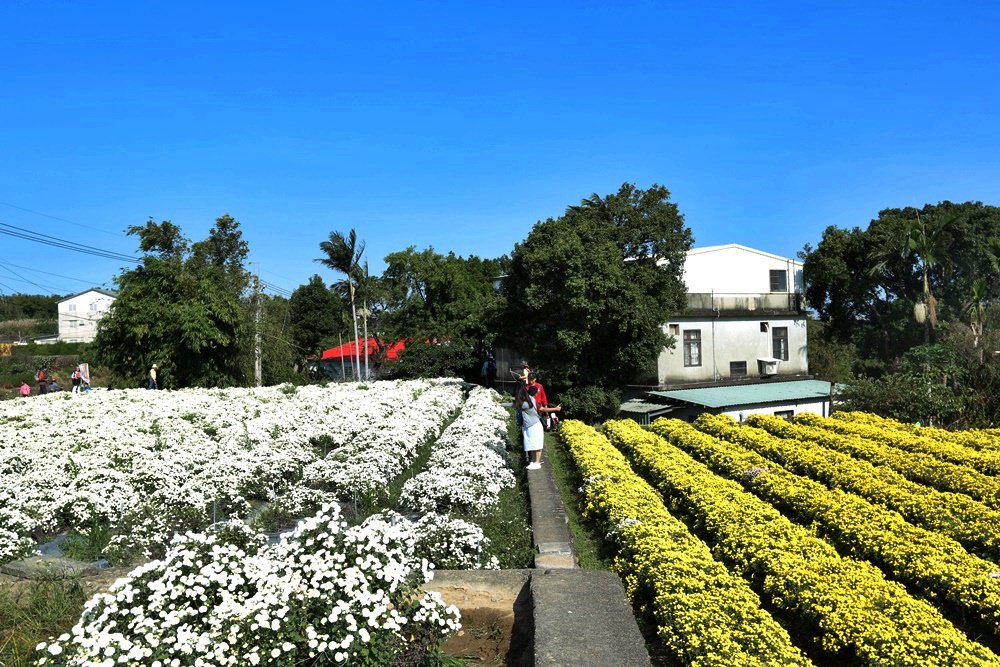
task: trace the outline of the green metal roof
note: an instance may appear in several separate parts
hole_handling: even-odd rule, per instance
[[[672,406],[659,403],[653,403],[640,399],[634,399],[621,403],[620,412],[637,413],[647,413],[668,412],[672,410]]]
[[[776,403],[810,399],[829,398],[831,386],[829,382],[816,380],[790,381],[720,386],[692,389],[665,391],[650,391],[649,395],[685,402],[710,408],[730,407],[760,403]]]

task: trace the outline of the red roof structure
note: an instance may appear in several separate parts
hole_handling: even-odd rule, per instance
[[[324,351],[321,356],[321,360],[339,360],[341,359],[350,360],[355,357],[356,353],[363,357],[365,353],[365,350],[358,341],[351,341],[338,346]],[[386,360],[391,361],[396,361],[400,352],[405,348],[405,341],[401,340],[389,346],[386,350]],[[370,337],[367,341],[367,349],[369,357],[374,355],[378,352],[379,344],[379,340]],[[382,341],[383,347],[386,343]]]

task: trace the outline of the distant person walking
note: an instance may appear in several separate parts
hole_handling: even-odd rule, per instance
[[[80,393],[82,382],[82,375],[81,371],[78,366],[71,374],[71,383],[72,387],[71,392],[74,393]]]
[[[35,379],[38,384],[38,391],[39,395],[46,394],[48,390],[47,368],[41,366],[35,374]]]
[[[486,358],[482,364],[481,373],[485,387],[489,389],[494,389],[496,381],[497,368],[495,360],[492,354],[487,354]]]
[[[153,363],[149,371],[147,389],[154,390],[159,389],[158,385],[157,374],[157,364]]]

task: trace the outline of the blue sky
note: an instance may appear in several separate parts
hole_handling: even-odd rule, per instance
[[[239,220],[261,278],[287,293],[317,272],[330,282],[335,275],[313,261],[331,231],[357,229],[373,273],[381,273],[385,254],[412,246],[485,258],[509,254],[535,224],[592,194],[614,193],[623,182],[668,187],[700,246],[736,242],[787,256],[818,242],[826,226],[864,227],[881,209],[949,200],[1000,204],[1000,77],[1000,4],[992,2],[538,2],[325,3],[64,2],[3,0],[0,4],[0,223],[128,255],[136,254],[136,240],[122,231],[149,218],[174,221],[189,238],[201,239],[223,212]],[[72,293],[111,282],[127,262],[98,258],[0,234],[0,293]]]

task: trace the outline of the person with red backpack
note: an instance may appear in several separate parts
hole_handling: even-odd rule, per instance
[[[72,393],[80,393],[82,382],[82,374],[79,366],[71,373]]]
[[[44,367],[40,367],[35,375],[35,379],[38,383],[39,395],[48,393],[48,384],[47,369]]]

